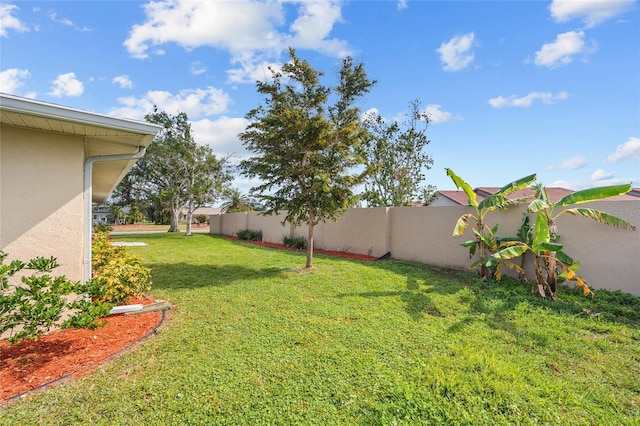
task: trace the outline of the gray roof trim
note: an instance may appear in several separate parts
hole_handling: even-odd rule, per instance
[[[157,125],[140,121],[112,117],[92,112],[72,108],[17,96],[4,93],[0,93],[0,109],[53,119],[79,123],[132,133],[155,136],[162,127]]]

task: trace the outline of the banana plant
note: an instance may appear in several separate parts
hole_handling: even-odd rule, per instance
[[[491,228],[485,223],[485,217],[490,211],[499,210],[506,210],[526,200],[524,197],[510,199],[506,198],[513,193],[530,185],[536,178],[535,174],[530,175],[509,183],[501,188],[495,193],[478,202],[477,195],[468,183],[458,176],[451,169],[445,168],[447,175],[451,178],[458,189],[462,189],[468,197],[469,205],[474,208],[475,213],[466,213],[458,219],[453,232],[453,237],[460,237],[469,226],[472,219],[475,223],[472,229],[475,236],[474,240],[464,242],[460,245],[469,248],[470,259],[479,252],[479,259],[471,265],[470,269],[478,269],[481,277],[484,281],[492,275],[492,267],[487,265],[492,253],[498,251],[500,241],[496,236],[498,225]],[[496,279],[500,277],[500,271],[498,266]]]
[[[631,183],[628,184],[598,187],[577,191],[566,196],[554,203],[551,201],[545,188],[541,185],[537,186],[536,198],[528,207],[528,211],[544,218],[547,224],[548,235],[551,242],[555,242],[560,238],[556,222],[558,217],[563,214],[568,214],[590,218],[606,225],[635,230],[635,226],[622,219],[602,211],[590,208],[569,208],[556,212],[557,208],[585,203],[627,193],[631,190]],[[545,263],[545,267],[547,271],[547,282],[551,291],[555,294],[557,287],[557,281],[556,264],[557,258],[554,251],[550,251]]]
[[[529,241],[525,240],[508,242],[503,243],[488,263],[498,261],[523,273],[521,268],[514,267],[510,259],[523,255],[529,250],[535,255],[534,265],[536,280],[534,292],[544,297],[548,294],[556,300],[557,283],[559,276],[569,280],[576,281],[578,287],[583,289],[584,295],[594,295],[584,280],[576,274],[581,263],[575,261],[563,251],[563,246],[557,242],[560,238],[556,222],[557,218],[564,213],[593,219],[601,223],[626,229],[636,230],[634,225],[608,213],[599,210],[588,208],[568,208],[556,213],[556,208],[584,203],[626,193],[631,190],[631,184],[592,188],[575,192],[566,196],[554,203],[550,199],[545,188],[539,185],[536,192],[536,198],[528,207],[528,212],[536,214],[536,218],[533,239]]]
[[[507,241],[501,244],[499,250],[493,254],[487,264],[498,263],[516,270],[521,278],[525,276],[524,261],[520,265],[510,260],[522,256],[523,260],[527,250],[534,254],[534,269],[536,280],[533,286],[533,292],[543,297],[549,296],[556,300],[556,289],[551,287],[551,282],[555,283],[557,279],[557,270],[560,269],[562,278],[575,281],[578,287],[583,289],[584,295],[593,295],[585,281],[575,273],[581,265],[564,252],[561,244],[553,241],[544,215],[537,215],[532,238],[530,235],[517,241]],[[553,260],[554,270],[548,269]]]

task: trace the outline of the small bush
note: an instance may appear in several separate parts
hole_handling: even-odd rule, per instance
[[[89,292],[95,298],[107,303],[120,304],[125,302],[131,297],[140,297],[151,289],[151,274],[149,269],[143,265],[138,257],[128,254],[123,246],[112,246],[107,233],[96,233],[92,248],[92,265],[93,277]]]
[[[262,231],[258,230],[243,229],[243,230],[238,231],[236,234],[238,238],[242,240],[257,241],[261,241],[263,237]]]
[[[60,265],[54,257],[47,258],[39,257],[32,259],[27,263],[17,260],[4,264],[7,254],[0,250],[0,334],[9,331],[9,343],[14,344],[23,339],[37,340],[38,336],[49,331],[53,327],[95,328],[100,325],[96,320],[108,313],[111,307],[99,302],[81,301],[84,286],[79,282],[72,282],[64,276],[52,277],[51,272]],[[68,320],[61,323],[61,317],[64,312],[73,312]],[[30,275],[21,273],[25,271],[33,271]],[[22,277],[18,279],[19,272]]]
[[[94,226],[94,233],[105,233],[103,232],[110,233],[113,229],[113,227],[107,224],[99,224]]]
[[[284,235],[282,238],[283,245],[287,246],[288,247],[292,247],[298,249],[305,249],[307,246],[307,242],[305,238],[300,236],[292,236]]]

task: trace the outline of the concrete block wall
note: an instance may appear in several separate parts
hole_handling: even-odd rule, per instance
[[[464,270],[474,261],[469,258],[467,249],[459,244],[475,237],[469,228],[461,238],[453,238],[452,234],[458,217],[474,211],[467,206],[443,206],[438,207],[408,207],[351,209],[336,222],[319,223],[314,230],[314,246],[319,249],[346,251],[378,257],[390,251],[393,258]],[[593,289],[602,288],[618,290],[640,296],[640,201],[597,201],[578,206],[601,210],[617,216],[635,225],[636,231],[621,229],[601,224],[591,219],[563,214],[557,220],[561,242],[568,254],[583,264],[579,273]],[[295,227],[289,224],[281,225],[285,215],[263,216],[256,212],[215,215],[211,217],[211,234],[234,235],[240,229],[262,230],[264,242],[282,243],[282,235],[294,235],[307,236],[307,225]],[[508,211],[489,212],[486,217],[486,222],[490,227],[499,223],[498,236],[514,236],[519,228],[527,205],[522,205]],[[531,280],[533,275],[529,269]]]

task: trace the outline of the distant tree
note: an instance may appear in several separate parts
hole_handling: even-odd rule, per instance
[[[385,122],[379,114],[368,114],[365,118],[365,124],[371,137],[362,146],[367,168],[367,177],[362,198],[370,207],[389,206],[409,206],[415,201],[421,201],[427,204],[431,202],[436,188],[432,185],[422,185],[425,178],[425,171],[429,170],[433,164],[433,159],[423,150],[430,142],[426,135],[429,119],[428,113],[420,112],[420,103],[417,99],[409,103],[410,111],[408,120],[404,123],[394,122],[390,124]]]
[[[129,215],[128,215],[134,225],[135,224],[140,222],[144,219],[144,215],[143,213],[137,205],[133,205],[130,210]]]
[[[192,235],[191,227],[194,211],[198,208],[213,203],[222,196],[225,192],[232,179],[231,173],[228,168],[228,159],[217,159],[213,154],[212,150],[207,146],[198,146],[193,151],[189,159],[190,163],[185,176],[188,189],[186,193],[186,202],[184,207],[187,213],[186,236]]]
[[[253,201],[250,197],[246,195],[241,193],[238,189],[230,189],[225,197],[222,198],[225,200],[221,205],[222,213],[244,212],[253,211],[254,209]]]
[[[366,132],[361,126],[359,108],[354,106],[356,100],[368,92],[375,82],[368,79],[362,63],[355,65],[351,57],[344,58],[339,74],[339,83],[334,87],[326,87],[319,82],[324,73],[315,70],[305,61],[298,58],[293,49],[289,49],[291,60],[282,66],[281,71],[270,69],[273,82],[257,82],[257,91],[265,96],[264,103],[248,113],[246,117],[251,122],[245,131],[239,135],[247,150],[256,155],[241,162],[240,168],[245,176],[258,177],[263,183],[251,189],[265,204],[265,214],[275,214],[286,210],[286,221],[297,225],[308,222],[306,269],[312,267],[314,226],[321,221],[336,219],[359,200],[352,189],[361,182],[361,175],[353,174],[354,167],[362,163],[356,151]]]
[[[110,215],[113,218],[114,224],[119,224],[119,222],[125,215],[120,206],[116,205],[111,205],[109,209]]]
[[[162,215],[164,210],[170,212],[170,227],[168,232],[179,232],[178,224],[181,211],[186,208],[189,219],[195,209],[203,204],[213,202],[220,194],[220,189],[231,179],[224,166],[226,161],[217,159],[209,147],[196,145],[186,113],[181,112],[174,116],[154,108],[153,113],[146,115],[145,119],[149,122],[161,125],[162,129],[148,149],[144,157],[137,162],[132,169],[128,178],[121,183],[119,194],[130,201],[144,199],[154,211],[154,215]],[[187,235],[190,234],[190,222],[188,221]]]

